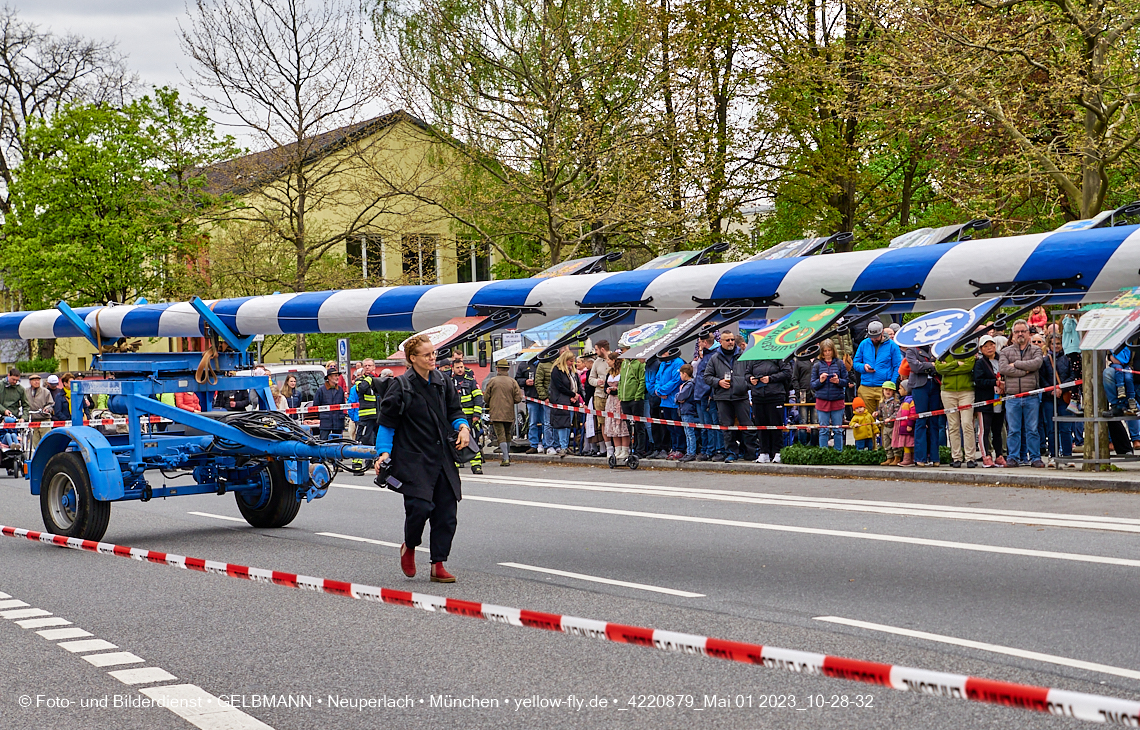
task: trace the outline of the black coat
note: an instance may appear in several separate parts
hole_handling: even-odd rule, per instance
[[[332,405],[342,405],[346,403],[344,392],[338,385],[331,389],[322,384],[315,394],[313,402],[313,406]],[[319,419],[320,429],[335,432],[343,432],[346,412],[341,409],[319,413]]]
[[[459,395],[439,371],[431,371],[427,382],[410,367],[404,374],[392,379],[379,406],[379,425],[394,429],[391,475],[403,483],[398,491],[403,495],[428,500],[432,499],[435,485],[442,472],[446,477],[457,500],[461,500],[461,484],[458,470],[452,457],[452,449],[446,442],[451,439],[453,421],[465,419]],[[434,418],[429,408],[434,410]]]
[[[237,391],[218,391],[214,403],[214,410],[220,410],[244,411],[250,405],[249,390],[239,390]],[[231,409],[229,405],[231,395],[233,396],[235,404]]]
[[[996,369],[997,365],[984,357],[977,357],[975,361],[972,375],[974,383],[974,390],[975,402],[993,400],[995,396],[995,390],[998,379]],[[992,413],[995,408],[992,404],[976,407],[975,411]]]
[[[549,403],[559,405],[572,405],[572,399],[575,394],[570,379],[561,369],[555,367],[551,373],[551,382],[549,392]],[[574,411],[551,409],[551,428],[558,429],[572,428]]]
[[[706,363],[703,376],[706,384],[711,388],[713,401],[728,401],[747,400],[751,382],[747,379],[747,370],[751,363],[739,360],[739,356],[744,352],[743,348],[738,347],[735,352],[729,353],[720,348],[712,352]],[[726,389],[720,387],[719,382],[726,373],[731,373],[730,387]]]
[[[539,364],[536,357],[519,369],[515,378],[526,397],[538,399],[537,389],[535,385],[527,385],[526,382],[529,378],[537,383],[536,372]]]
[[[767,384],[760,382],[751,386],[753,402],[776,402],[783,403],[786,399],[791,386],[792,374],[792,363],[787,360],[757,360],[749,363],[748,372],[749,377],[759,378],[766,376],[770,379]]]

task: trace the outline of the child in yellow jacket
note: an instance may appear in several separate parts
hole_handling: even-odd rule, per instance
[[[852,403],[854,414],[850,420],[850,425],[854,431],[853,436],[856,442],[856,450],[869,450],[873,448],[875,438],[879,429],[875,421],[874,415],[868,412],[865,403],[861,397],[856,397]]]

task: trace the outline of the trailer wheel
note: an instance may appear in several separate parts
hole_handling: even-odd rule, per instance
[[[42,518],[48,531],[54,534],[94,541],[98,541],[104,536],[109,522],[111,503],[94,499],[89,473],[79,452],[61,452],[52,457],[45,466],[41,483],[40,497]]]
[[[242,515],[251,526],[261,528],[275,528],[284,527],[294,520],[298,513],[301,504],[297,497],[297,487],[288,483],[282,462],[273,460],[263,473],[263,478],[268,481],[268,497],[264,492],[251,494],[248,500],[241,492],[235,493],[237,505]]]

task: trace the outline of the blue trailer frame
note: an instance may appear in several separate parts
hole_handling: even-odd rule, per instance
[[[73,408],[72,425],[54,429],[44,436],[33,454],[28,472],[31,494],[40,496],[42,517],[49,532],[99,541],[108,526],[111,502],[212,493],[233,493],[243,517],[256,527],[281,527],[293,521],[302,502],[324,497],[337,468],[347,460],[375,458],[375,448],[346,441],[324,442],[305,436],[284,415],[276,414],[267,376],[235,376],[203,377],[203,363],[215,372],[238,371],[254,365],[247,349],[254,338],[238,336],[222,323],[199,298],[190,302],[209,324],[206,334],[216,349],[211,353],[137,353],[103,352],[93,358],[92,368],[110,374],[105,380],[74,380],[71,384],[72,403],[81,404],[85,395],[107,395],[110,412],[127,418],[127,434],[107,434],[84,424],[82,408]],[[193,413],[159,401],[159,395],[191,392],[205,402],[209,392],[254,389],[270,411]],[[102,341],[64,302],[57,307],[97,348]],[[171,470],[192,476],[195,484],[168,485]],[[149,415],[172,421],[162,430],[141,423]],[[161,484],[152,484],[146,473],[161,473]]]

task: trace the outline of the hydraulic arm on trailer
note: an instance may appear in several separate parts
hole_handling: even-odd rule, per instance
[[[39,495],[44,525],[52,533],[99,541],[107,529],[112,502],[209,493],[233,493],[241,515],[254,527],[283,527],[295,518],[302,502],[323,497],[337,470],[352,470],[348,460],[375,458],[375,448],[341,440],[320,441],[290,417],[275,410],[244,412],[209,411],[194,413],[160,402],[160,395],[174,393],[195,393],[207,407],[209,392],[254,389],[273,410],[268,377],[213,375],[253,367],[252,357],[247,349],[253,337],[240,337],[212,313],[200,299],[190,303],[205,320],[212,347],[205,353],[135,353],[101,352],[93,359],[92,368],[107,374],[107,379],[72,381],[71,402],[79,404],[86,395],[106,395],[110,412],[126,417],[127,434],[107,434],[83,424],[82,408],[74,408],[72,425],[52,430],[42,439],[33,456],[29,471],[32,494]],[[97,347],[103,340],[63,302],[58,310]],[[191,476],[193,483],[168,484],[170,478]],[[142,425],[149,415],[172,423]]]

